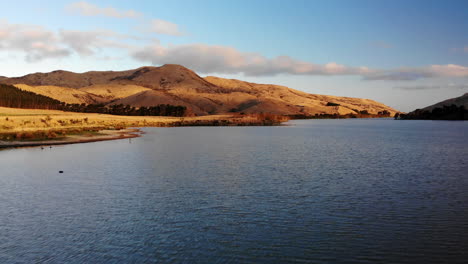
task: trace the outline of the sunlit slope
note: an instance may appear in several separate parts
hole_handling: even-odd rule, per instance
[[[392,115],[398,111],[381,103],[368,99],[310,94],[283,86],[268,84],[257,84],[238,80],[213,77],[202,78],[191,70],[179,65],[169,64],[158,67],[142,67],[137,69],[125,71],[97,71],[81,73],[75,73],[63,71],[56,71],[48,73],[37,73],[15,78],[2,78],[1,82],[14,84],[34,92],[68,103],[83,103],[126,104],[137,107],[164,104],[183,105],[197,115],[220,114],[232,112],[243,113],[270,113],[286,115],[345,114],[352,114],[364,111],[373,114],[384,111],[389,111]]]

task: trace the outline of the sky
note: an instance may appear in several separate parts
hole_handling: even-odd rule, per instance
[[[47,72],[60,69],[77,72],[96,70],[126,70],[149,65],[159,66],[168,63],[182,64],[203,76],[212,75],[261,83],[277,84],[311,93],[374,99],[402,111],[411,111],[468,92],[468,1],[426,1],[318,0],[259,0],[213,1],[209,0],[163,1],[150,0],[128,1],[31,1],[16,0],[3,3],[0,18],[0,76],[14,77],[36,72]]]

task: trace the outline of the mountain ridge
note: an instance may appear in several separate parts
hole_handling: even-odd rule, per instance
[[[150,66],[145,66],[130,70],[120,71],[90,71],[81,73],[59,70],[46,73],[33,73],[20,77],[6,78],[0,78],[1,83],[9,84],[68,103],[82,103],[127,104],[137,107],[154,105],[166,102],[172,104],[184,105],[198,115],[215,114],[233,112],[256,113],[271,113],[285,115],[299,115],[310,116],[318,114],[358,114],[363,111],[373,114],[384,111],[388,112],[392,115],[399,112],[388,106],[370,99],[311,94],[283,86],[271,84],[259,84],[233,79],[228,79],[212,76],[203,78],[191,70],[183,66],[175,64],[166,64],[160,67]]]
[[[428,111],[438,107],[449,106],[453,104],[459,107],[463,105],[467,110],[468,108],[468,93],[466,93],[462,95],[461,96],[448,99],[442,101],[426,107],[425,107],[420,110],[426,110]]]
[[[445,100],[423,108],[412,111],[406,114],[396,114],[394,119],[405,119],[409,120],[413,119],[428,120],[468,120],[468,93],[466,93],[461,96]]]

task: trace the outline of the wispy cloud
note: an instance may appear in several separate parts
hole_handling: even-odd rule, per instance
[[[159,19],[154,19],[149,22],[148,32],[153,32],[158,34],[162,34],[176,36],[182,36],[183,34],[180,30],[178,25],[171,22]]]
[[[139,19],[140,23],[143,23],[140,27],[144,32],[148,33],[152,33],[175,36],[180,36],[184,35],[179,26],[172,22],[160,19],[149,19],[144,17],[143,13],[138,12],[133,10],[120,10],[116,8],[110,6],[106,7],[100,7],[90,3],[83,1],[77,2],[67,5],[65,9],[69,12],[72,13],[85,16],[101,16],[117,18],[124,18]]]
[[[388,80],[392,81],[403,80],[414,80],[426,78],[443,77],[468,77],[468,67],[452,64],[448,64],[446,65],[432,65],[424,67],[408,67],[390,70],[377,70],[363,76],[365,80]]]
[[[96,51],[107,48],[113,48],[130,49],[134,46],[129,45],[121,40],[128,38],[133,38],[132,36],[122,35],[112,31],[108,30],[83,31],[73,30],[60,30],[59,34],[61,41],[79,54],[79,55],[86,56],[94,55]]]
[[[450,52],[457,53],[468,53],[468,46],[463,46],[465,47],[454,47],[450,49]]]
[[[427,90],[447,89],[468,89],[468,84],[457,84],[449,83],[451,84],[443,85],[424,85],[404,86],[398,86],[394,87],[394,89],[410,91]]]
[[[79,14],[85,16],[102,16],[118,18],[136,18],[144,16],[142,13],[132,10],[119,10],[113,7],[99,7],[84,1],[80,1],[82,2],[77,2],[69,4],[66,8],[69,12]]]
[[[125,58],[119,57],[107,56],[103,56],[101,57],[97,57],[98,60],[107,61],[115,61],[122,60]]]

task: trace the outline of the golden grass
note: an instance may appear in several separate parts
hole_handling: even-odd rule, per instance
[[[151,116],[123,116],[87,113],[77,113],[54,110],[22,109],[0,107],[0,134],[27,133],[39,132],[47,134],[53,133],[58,134],[67,134],[71,131],[87,131],[107,129],[120,129],[130,127],[148,127],[152,126],[161,127],[167,126],[232,125],[272,125],[287,121],[287,119],[277,116],[265,114],[253,115],[216,115],[192,117],[173,117]]]
[[[31,92],[49,97],[66,103],[73,104],[92,103],[95,101],[90,98],[97,97],[94,95],[90,95],[89,93],[75,89],[66,87],[52,86],[31,86],[24,84],[15,84],[14,86],[22,90]]]
[[[97,95],[102,96],[108,99],[119,99],[127,97],[142,92],[152,90],[141,86],[133,85],[113,85],[107,84],[109,85],[96,85],[80,88],[79,91],[83,91],[89,93]]]

